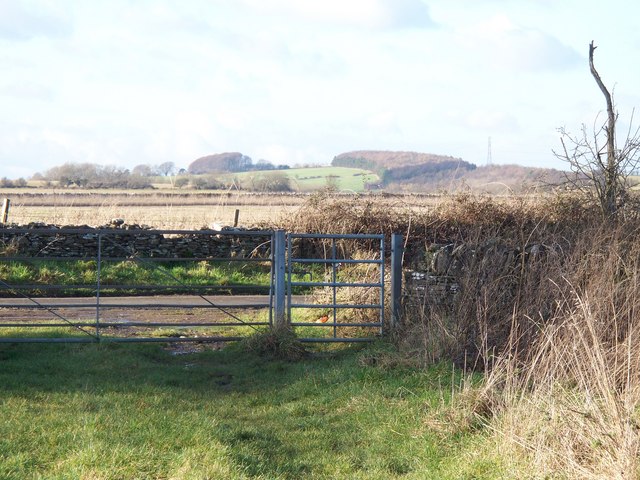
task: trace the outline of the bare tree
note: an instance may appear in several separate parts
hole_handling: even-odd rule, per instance
[[[140,164],[135,166],[132,170],[132,174],[137,175],[144,177],[148,177],[153,175],[153,169],[150,165],[146,164]]]
[[[587,186],[595,195],[605,219],[615,219],[628,193],[628,176],[637,166],[640,160],[639,154],[640,146],[640,127],[634,129],[632,114],[622,148],[618,148],[616,136],[616,127],[619,119],[612,96],[604,84],[594,64],[593,58],[596,47],[592,41],[589,45],[589,63],[590,71],[605,98],[607,111],[607,121],[601,122],[597,116],[591,131],[583,124],[579,135],[573,135],[563,128],[559,129],[561,136],[562,150],[554,153],[556,157],[568,163],[574,175],[569,182],[574,186]]]
[[[164,162],[158,165],[157,166],[156,168],[159,173],[164,176],[168,176],[172,175],[176,168],[174,162],[173,162],[167,161],[169,162]]]

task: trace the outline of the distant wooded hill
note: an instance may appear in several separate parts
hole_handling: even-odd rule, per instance
[[[566,182],[566,173],[559,170],[528,167],[516,165],[495,165],[478,167],[459,158],[425,153],[384,151],[354,151],[337,155],[332,162],[332,166],[362,168],[375,172],[381,178],[379,187],[389,191],[420,192],[450,192],[458,190],[493,193],[519,192],[536,188],[547,189]]]
[[[372,151],[354,151],[341,154],[335,157],[332,162],[332,166],[359,168],[374,171],[380,178],[383,187],[396,182],[410,181],[417,177],[440,178],[449,178],[464,172],[474,170],[476,166],[459,158],[448,156],[414,152]]]
[[[430,192],[435,193],[444,192],[471,191],[477,193],[499,194],[520,193],[534,190],[543,191],[549,190],[567,183],[567,172],[554,169],[528,167],[517,165],[492,165],[490,166],[480,166],[473,170],[448,171],[444,174],[435,176],[427,174],[404,180],[390,183],[385,187],[387,191],[410,192]]]

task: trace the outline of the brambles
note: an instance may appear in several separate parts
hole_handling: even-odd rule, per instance
[[[637,410],[640,403],[640,344],[638,340],[640,296],[640,267],[635,239],[639,233],[637,224],[633,229],[628,225],[611,232],[601,232],[578,245],[566,265],[564,281],[549,287],[549,295],[555,298],[556,306],[548,319],[535,319],[537,330],[527,348],[497,355],[492,369],[488,371],[485,388],[494,398],[489,425],[503,435],[502,445],[512,456],[526,460],[536,472],[547,476],[564,475],[570,478],[636,478],[640,445]],[[512,342],[517,343],[519,333],[525,330],[531,319],[514,314]]]

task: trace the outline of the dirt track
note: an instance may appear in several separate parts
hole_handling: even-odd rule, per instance
[[[117,322],[125,325],[129,322],[162,322],[183,323],[201,323],[235,321],[227,312],[245,316],[249,313],[267,309],[269,305],[269,297],[256,295],[234,296],[175,296],[100,297],[100,322]],[[59,315],[70,321],[94,321],[96,317],[96,297],[68,297],[64,298],[0,298],[0,324],[22,322],[26,323],[59,319]],[[295,297],[296,302],[304,297]]]

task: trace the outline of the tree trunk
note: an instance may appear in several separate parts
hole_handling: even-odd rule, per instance
[[[618,165],[615,148],[615,126],[616,120],[613,105],[612,97],[602,81],[600,76],[595,67],[593,61],[594,52],[596,48],[593,41],[589,44],[589,62],[590,70],[605,98],[607,106],[608,122],[605,128],[607,143],[607,160],[604,166],[604,185],[602,202],[603,212],[606,217],[613,218],[617,212],[617,189],[619,178]]]

